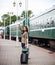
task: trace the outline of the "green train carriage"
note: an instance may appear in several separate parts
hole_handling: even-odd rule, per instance
[[[53,48],[55,48],[55,7],[52,8],[43,13],[38,16],[31,19],[30,20],[30,30],[29,34],[30,40],[34,43],[40,45],[38,46],[43,46],[43,45],[47,46],[48,45]]]

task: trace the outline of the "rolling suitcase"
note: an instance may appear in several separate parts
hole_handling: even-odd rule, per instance
[[[28,49],[27,48],[23,48],[22,50],[21,59],[20,57],[21,64],[28,64]]]
[[[21,56],[21,60],[20,58],[21,64],[28,64],[28,54],[26,53],[22,53]]]

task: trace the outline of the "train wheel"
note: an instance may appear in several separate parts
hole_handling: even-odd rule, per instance
[[[55,41],[50,40],[50,47],[51,49],[55,49]]]

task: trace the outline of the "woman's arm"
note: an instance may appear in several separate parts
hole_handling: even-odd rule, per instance
[[[28,35],[27,34],[27,32],[25,32],[21,35],[24,36]]]
[[[23,28],[19,23],[19,29],[22,30],[23,30]]]

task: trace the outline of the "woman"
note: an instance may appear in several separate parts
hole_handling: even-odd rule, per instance
[[[23,27],[20,26],[20,23],[19,26],[19,27],[22,32],[21,38],[21,42],[22,48],[26,48],[25,47],[27,44],[28,33],[28,29],[27,26]]]

